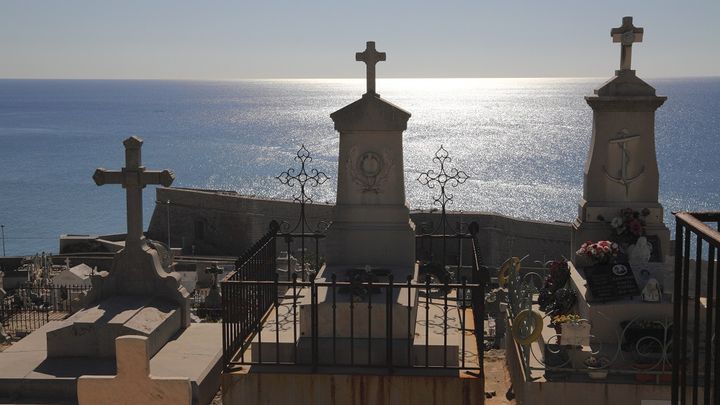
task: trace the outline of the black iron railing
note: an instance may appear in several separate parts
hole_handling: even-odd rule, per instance
[[[275,256],[278,240],[286,242],[276,225],[238,261],[237,271],[227,276],[221,284],[223,299],[223,341],[225,365],[229,369],[244,365],[306,365],[314,368],[335,366],[378,367],[393,369],[424,367],[472,370],[482,375],[484,343],[484,300],[487,269],[483,266],[476,236],[479,228],[474,222],[467,233],[445,236],[465,240],[471,245],[468,270],[455,283],[450,276],[439,281],[430,271],[420,272],[419,279],[394,280],[391,273],[378,269],[355,269],[362,277],[334,274],[327,280],[316,279],[316,273],[310,273],[307,280],[302,280],[302,271],[288,272],[290,281],[280,274]],[[315,238],[314,232],[303,237]],[[417,342],[415,335],[425,336]]]
[[[30,333],[51,321],[63,319],[80,309],[86,292],[90,289],[89,285],[77,285],[61,286],[51,284],[43,286],[23,285],[9,291],[7,296],[0,301],[0,321],[6,333],[18,337],[23,336]]]
[[[279,229],[278,223],[273,221],[268,232],[245,253],[236,263],[236,271],[229,273],[221,283],[222,301],[223,336],[223,354],[226,365],[232,354],[239,350],[248,337],[259,329],[264,314],[272,304],[274,300],[272,290],[265,284],[256,284],[250,288],[241,288],[239,283],[249,281],[269,281],[275,279],[276,265],[276,236]],[[248,303],[255,307],[250,309]]]
[[[672,403],[715,404],[720,403],[720,357],[717,340],[720,336],[720,277],[717,273],[717,259],[720,248],[720,212],[692,213],[682,212],[676,214],[676,233],[674,283],[674,317],[672,363]]]

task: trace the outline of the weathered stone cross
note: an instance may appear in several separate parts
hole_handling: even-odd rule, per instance
[[[77,379],[77,388],[78,404],[83,405],[106,405],[115,404],[130,405],[141,404],[164,405],[190,405],[192,401],[192,388],[188,377],[155,377],[150,374],[150,353],[148,337],[144,336],[126,335],[115,339],[116,350],[117,376],[105,376],[83,375]]]
[[[127,227],[126,248],[140,247],[143,239],[142,189],[149,184],[159,184],[169,188],[174,179],[174,175],[170,170],[150,171],[141,165],[141,147],[144,141],[137,137],[133,136],[124,140],[125,152],[125,167],[120,171],[112,171],[101,168],[97,169],[92,177],[98,186],[109,184],[121,184],[126,191],[127,215]]]
[[[376,76],[375,71],[375,66],[377,62],[386,60],[386,52],[377,52],[375,48],[375,41],[368,41],[366,44],[366,51],[356,53],[356,61],[361,61],[366,63],[366,70],[367,90],[366,94],[371,95],[376,95],[376,91],[375,80]]]
[[[621,43],[621,55],[620,70],[631,70],[631,62],[632,44],[635,42],[642,42],[644,29],[642,28],[635,27],[632,22],[633,19],[631,16],[623,17],[623,21],[620,27],[611,29],[611,34],[614,43]]]

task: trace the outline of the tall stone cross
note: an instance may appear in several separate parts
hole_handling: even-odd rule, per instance
[[[123,143],[125,147],[125,167],[120,171],[113,171],[102,168],[97,169],[92,177],[98,186],[109,184],[120,184],[126,191],[127,217],[127,225],[126,248],[133,248],[141,246],[143,238],[142,190],[147,184],[159,184],[169,188],[175,178],[171,170],[150,171],[141,165],[141,148],[144,140],[134,136],[126,139]]]
[[[632,44],[635,42],[642,42],[644,29],[642,28],[635,27],[632,22],[633,18],[630,16],[623,17],[623,18],[621,27],[611,29],[611,34],[614,43],[621,43],[621,55],[620,70],[631,70],[631,62]]]
[[[375,80],[376,76],[375,71],[375,66],[377,62],[386,60],[386,52],[377,52],[374,41],[368,41],[366,44],[366,51],[356,53],[356,61],[361,61],[366,63],[366,70],[367,90],[366,94],[371,95],[377,95],[376,91]]]

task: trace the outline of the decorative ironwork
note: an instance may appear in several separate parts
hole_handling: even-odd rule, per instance
[[[313,160],[309,152],[303,144],[296,154],[295,161],[300,163],[300,167],[297,173],[295,168],[290,168],[276,177],[281,183],[291,187],[299,186],[300,190],[299,194],[293,196],[294,200],[300,204],[300,216],[297,224],[291,229],[286,232],[295,232],[299,227],[304,234],[306,226],[309,228],[305,213],[305,204],[313,202],[312,198],[308,193],[308,188],[314,188],[326,182],[329,178],[325,173],[314,168],[308,171],[306,166]]]
[[[313,160],[309,152],[303,144],[293,159],[301,164],[299,169],[291,168],[276,177],[281,183],[291,187],[299,186],[299,193],[293,196],[295,202],[299,203],[300,209],[298,221],[293,225],[285,221],[280,224],[281,232],[277,235],[284,237],[287,246],[288,268],[288,278],[292,277],[290,247],[294,237],[300,237],[300,267],[299,271],[302,275],[302,281],[306,280],[306,273],[314,273],[319,269],[321,262],[319,255],[319,239],[323,237],[325,232],[330,225],[330,221],[322,220],[317,223],[313,230],[307,220],[306,211],[306,204],[314,202],[308,192],[310,188],[317,187],[325,183],[329,178],[325,173],[314,168],[309,170],[308,166]],[[307,237],[314,239],[315,243],[315,258],[309,257],[310,262],[306,261],[306,250],[305,241]],[[314,269],[309,268],[314,266]]]
[[[51,321],[59,321],[66,318],[81,308],[86,293],[90,290],[90,285],[76,285],[62,286],[49,284],[45,285],[33,285],[28,283],[9,291],[9,295],[0,300],[0,326],[9,334],[16,337],[20,337],[30,333]]]
[[[453,168],[447,169],[447,165],[453,161],[446,149],[441,145],[436,152],[432,161],[440,166],[437,172],[432,168],[426,172],[422,173],[418,176],[417,181],[431,189],[440,186],[440,194],[433,197],[434,205],[440,205],[442,210],[443,217],[445,217],[445,212],[446,206],[453,203],[454,194],[448,194],[446,190],[449,185],[454,188],[465,182],[469,177],[464,171]]]
[[[448,222],[446,211],[446,206],[453,203],[454,195],[447,192],[448,187],[456,187],[465,182],[469,177],[464,171],[448,167],[452,160],[447,150],[441,145],[434,155],[432,161],[438,165],[440,169],[430,169],[426,172],[420,174],[417,179],[419,183],[426,186],[431,189],[440,188],[440,193],[433,196],[433,205],[440,205],[441,209],[441,216],[439,226],[441,228],[442,248],[442,256],[441,263],[435,265],[441,267],[432,271],[426,267],[434,265],[432,263],[424,263],[420,270],[425,274],[438,274],[442,275],[441,279],[446,276],[451,276],[446,267]],[[435,231],[426,232],[424,229],[421,233],[423,237],[430,240],[431,251],[432,249],[432,234]],[[460,236],[462,231],[460,225],[456,236]],[[462,248],[460,240],[458,249]],[[458,263],[458,274],[461,263]],[[430,261],[434,260],[431,256]]]
[[[613,338],[596,336],[593,332],[590,320],[580,318],[560,324],[553,324],[553,311],[544,311],[542,324],[555,328],[555,333],[544,333],[537,338],[542,340],[541,345],[527,345],[519,343],[524,337],[531,336],[536,326],[529,317],[522,319],[518,316],[521,312],[532,311],[535,300],[548,273],[553,270],[551,266],[544,268],[531,267],[523,268],[510,266],[508,273],[503,275],[505,286],[507,305],[507,316],[513,330],[517,330],[515,347],[523,364],[527,379],[539,372],[544,373],[547,379],[570,375],[579,380],[585,375],[583,382],[598,380],[603,383],[610,373],[615,380],[620,380],[659,384],[669,384],[672,371],[671,362],[673,323],[668,319],[645,319],[640,315],[618,323],[618,327]],[[573,361],[573,352],[578,350],[577,339],[587,339],[590,355],[581,362]],[[590,324],[587,334],[575,334],[581,324]],[[694,352],[688,348],[688,353]]]

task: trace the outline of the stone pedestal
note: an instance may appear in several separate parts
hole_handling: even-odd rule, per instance
[[[327,263],[329,267],[342,266],[349,267],[370,265],[400,267],[405,269],[405,275],[413,270],[415,259],[414,225],[409,218],[409,210],[405,203],[402,139],[402,132],[406,129],[409,113],[383,100],[376,94],[367,93],[359,100],[330,115],[340,133],[340,144],[337,191],[337,204],[333,213],[333,222],[328,232],[327,245]]]
[[[588,287],[583,269],[578,269],[570,263],[571,287],[577,293],[577,312],[581,318],[588,319],[591,324],[591,333],[594,337],[593,342],[612,346],[616,344],[621,337],[622,329],[620,325],[621,321],[640,320],[649,320],[668,321],[672,320],[673,312],[671,296],[667,294],[662,295],[660,302],[644,302],[640,296],[628,297],[623,299],[604,302],[594,300]],[[641,292],[643,287],[643,280],[638,275],[638,271],[634,271]],[[659,276],[660,271],[653,271],[652,276]]]

